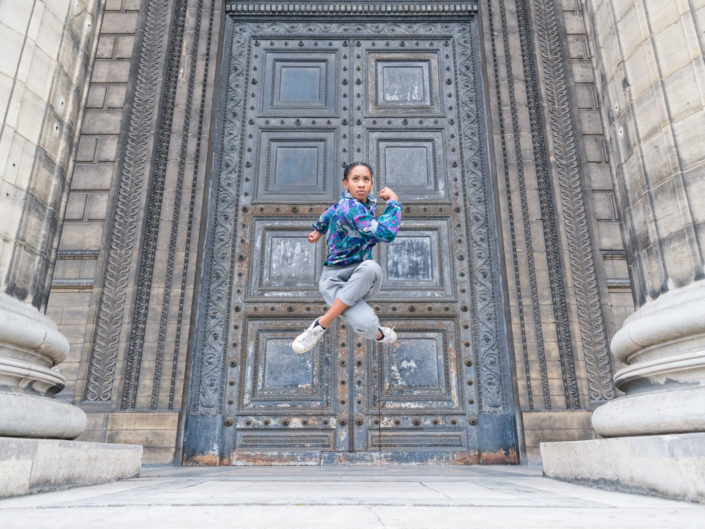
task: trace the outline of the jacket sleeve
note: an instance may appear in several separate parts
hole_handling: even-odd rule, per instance
[[[325,233],[329,226],[337,205],[338,204],[333,204],[320,216],[317,222],[312,225],[315,230],[321,233]]]
[[[362,237],[372,242],[392,242],[395,238],[397,234],[401,223],[402,205],[400,201],[388,201],[385,210],[381,216],[377,218],[366,208],[361,203],[351,210],[348,219],[352,228],[359,232]]]

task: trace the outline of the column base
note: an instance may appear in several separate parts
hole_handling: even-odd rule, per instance
[[[587,483],[596,487],[642,493],[683,500],[705,503],[705,433],[693,433],[653,436],[639,436],[540,444],[544,474],[549,477],[569,481]]]
[[[626,396],[610,401],[599,407],[592,413],[592,425],[600,435],[606,437],[692,433],[705,432],[705,386],[696,386],[664,391],[657,391]]]
[[[0,292],[0,436],[63,439],[74,439],[82,433],[86,426],[86,414],[78,407],[49,397],[64,389],[65,380],[56,366],[65,359],[69,351],[69,342],[58,330],[54,322],[28,303],[21,302]]]
[[[0,498],[23,495],[32,493],[105,483],[139,475],[141,467],[142,446],[136,445],[93,443],[59,440],[10,438],[0,437]]]
[[[73,439],[77,437],[86,429],[87,417],[82,409],[67,403],[45,397],[8,392],[0,392],[0,436],[5,437],[49,438],[58,439]]]

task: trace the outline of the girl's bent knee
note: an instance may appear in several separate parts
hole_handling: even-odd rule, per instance
[[[351,325],[354,331],[355,332],[365,338],[371,340],[377,338],[379,325],[379,320],[376,315],[371,315],[370,317],[365,319],[365,321],[361,321],[355,322]]]
[[[377,325],[373,327],[357,328],[352,329],[359,335],[368,340],[374,340],[377,338],[379,330]]]

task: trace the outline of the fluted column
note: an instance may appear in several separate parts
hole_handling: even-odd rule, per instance
[[[50,398],[64,388],[64,378],[58,368],[69,352],[69,343],[50,319],[44,315],[61,225],[69,187],[70,168],[103,8],[101,0],[63,0],[45,1],[5,0],[0,3],[0,40],[3,44],[3,59],[0,63],[0,197],[0,436],[75,438],[85,429],[86,414],[75,406]]]
[[[642,0],[586,0],[586,19],[592,35],[597,69],[600,75],[603,106],[621,208],[625,245],[637,311],[626,320],[610,344],[616,365],[615,383],[626,395],[602,406],[593,415],[593,426],[603,437],[705,431],[705,152],[702,147],[705,136],[705,35],[702,31],[705,9],[685,0],[654,2]]]

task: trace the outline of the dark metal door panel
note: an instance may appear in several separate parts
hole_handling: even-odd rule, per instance
[[[226,418],[222,444],[234,464],[375,461],[479,461],[478,453],[506,438],[506,420],[500,418],[482,426],[483,413],[506,417],[513,412],[501,325],[502,311],[497,267],[492,265],[491,197],[484,177],[476,81],[471,75],[477,63],[468,24],[413,24],[263,23],[231,23],[232,46],[226,93],[242,93],[242,116],[226,105],[223,143],[239,151],[222,155],[221,190],[212,198],[219,212],[232,203],[230,302],[227,307],[223,407]],[[371,302],[384,324],[395,325],[400,341],[389,347],[360,340],[340,319],[315,349],[301,356],[290,350],[290,341],[325,309],[317,288],[325,248],[305,242],[312,223],[342,192],[342,165],[353,160],[369,161],[375,169],[375,190],[388,185],[398,192],[405,206],[402,228],[394,243],[376,247],[375,256],[384,271],[383,289]],[[213,277],[222,281],[222,268],[207,263]],[[227,254],[214,250],[213,261],[228,260]],[[506,452],[513,447],[513,438],[499,447]]]
[[[465,217],[457,158],[460,150],[454,79],[456,69],[448,39],[431,37],[414,39],[382,38],[359,40],[354,51],[354,71],[367,73],[356,77],[353,87],[357,113],[354,123],[354,148],[379,169],[379,186],[389,185],[399,193],[406,207],[403,228],[395,241],[380,248],[378,253],[385,276],[380,298],[391,313],[384,319],[395,324],[399,339],[393,346],[369,347],[369,401],[374,404],[369,421],[378,429],[368,429],[368,445],[403,460],[423,458],[451,458],[455,453],[467,454],[477,446],[466,418],[476,410],[475,387],[460,382],[462,371],[459,344],[470,339],[469,329],[462,328],[464,298],[468,291],[458,282],[457,257],[463,254]]]
[[[342,132],[346,114],[343,101],[347,96],[340,81],[345,77],[349,61],[339,39],[328,41],[252,35],[249,46],[241,192],[241,220],[237,234],[242,249],[238,271],[240,288],[234,292],[244,317],[234,313],[234,320],[242,319],[240,359],[242,365],[234,407],[236,419],[232,461],[236,463],[318,461],[322,452],[346,452],[352,449],[349,432],[348,371],[350,363],[348,349],[339,344],[346,331],[337,324],[325,334],[325,339],[309,353],[296,356],[289,346],[294,335],[308,326],[312,318],[324,309],[317,287],[325,248],[305,241],[312,223],[325,206],[336,201],[342,187],[337,177],[347,139]]]

